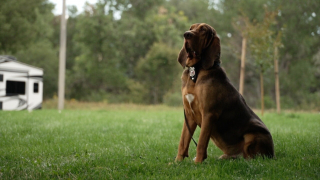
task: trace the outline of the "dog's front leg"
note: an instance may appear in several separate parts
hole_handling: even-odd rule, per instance
[[[195,163],[200,163],[204,161],[207,157],[207,149],[211,134],[213,126],[212,123],[212,117],[211,115],[207,115],[202,118],[201,130],[200,133],[199,142],[197,147],[197,151],[195,161]]]
[[[178,149],[178,153],[176,158],[175,161],[182,161],[184,158],[189,156],[188,154],[188,150],[191,139],[191,137],[195,131],[197,124],[192,120],[188,120],[188,124],[191,132],[190,133],[186,124],[186,120],[184,123],[182,132]]]

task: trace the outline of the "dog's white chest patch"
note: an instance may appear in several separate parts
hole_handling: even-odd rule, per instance
[[[194,95],[192,94],[186,94],[185,97],[189,103],[189,105],[194,115],[194,112],[192,108],[191,103],[192,103],[194,99]]]
[[[192,103],[194,99],[194,95],[190,94],[188,94],[184,96],[186,97],[186,98],[190,105]]]

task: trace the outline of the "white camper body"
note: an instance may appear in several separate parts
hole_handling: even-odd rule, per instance
[[[26,109],[28,110],[41,109],[42,105],[43,95],[43,71],[42,69],[25,64],[18,61],[14,58],[9,56],[0,56],[0,110],[21,110]]]

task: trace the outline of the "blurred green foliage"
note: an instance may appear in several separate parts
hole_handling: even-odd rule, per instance
[[[281,103],[284,108],[310,109],[320,109],[320,103],[320,15],[319,11],[320,5],[316,0],[296,0],[292,3],[282,0],[275,1],[271,0],[223,0],[217,1],[205,0],[98,0],[96,4],[85,4],[83,10],[78,10],[73,6],[69,8],[69,15],[67,27],[67,55],[66,98],[84,101],[102,101],[112,103],[130,102],[131,103],[180,105],[180,76],[182,69],[176,61],[177,55],[183,43],[183,34],[191,24],[199,22],[208,23],[216,29],[221,40],[222,50],[222,64],[234,86],[238,89],[242,33],[233,25],[241,23],[238,19],[244,14],[248,17],[248,21],[254,24],[261,24],[266,16],[264,8],[276,13],[275,22],[266,30],[270,35],[266,44],[263,39],[252,39],[247,42],[252,42],[251,46],[263,45],[267,52],[273,42],[268,42],[281,30],[283,47],[279,49],[279,60]],[[0,54],[6,54],[16,56],[19,61],[40,67],[44,69],[44,98],[51,99],[57,92],[57,81],[60,22],[60,16],[55,16],[51,13],[54,6],[47,0],[0,0]],[[250,106],[257,107],[260,97],[259,74],[255,63],[274,59],[272,53],[256,55],[258,49],[248,48],[247,53],[244,96]],[[264,72],[266,103],[266,108],[275,108],[274,77],[272,68],[267,68]],[[258,29],[254,35],[259,38]]]

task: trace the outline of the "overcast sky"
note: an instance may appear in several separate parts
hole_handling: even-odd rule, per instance
[[[83,10],[83,9],[85,2],[87,2],[91,4],[95,4],[98,0],[66,0],[66,6],[67,6],[75,5],[77,7],[78,11],[78,12],[82,12]],[[51,2],[54,4],[55,4],[55,8],[53,12],[55,15],[63,13],[62,12],[62,4],[63,0],[48,0]]]

